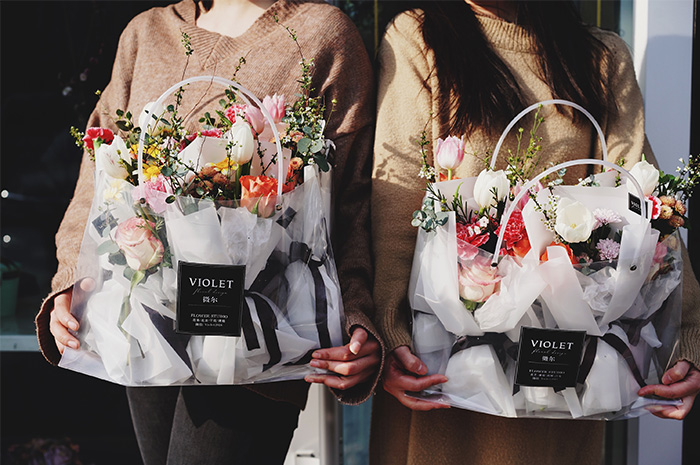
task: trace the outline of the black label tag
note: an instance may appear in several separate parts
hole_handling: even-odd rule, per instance
[[[641,216],[642,211],[641,210],[641,200],[636,196],[631,193],[628,193],[629,205],[628,207],[630,211],[631,211]]]
[[[178,271],[178,295],[176,325],[176,331],[180,333],[200,335],[214,335],[241,336],[241,323],[244,294],[245,266],[241,265],[219,265],[179,262]]]
[[[576,331],[523,327],[521,331],[516,373],[515,383],[524,386],[539,386],[560,388],[567,387],[575,387],[582,354],[586,331]]]

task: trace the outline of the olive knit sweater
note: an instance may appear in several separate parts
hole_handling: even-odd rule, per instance
[[[376,266],[374,296],[377,312],[376,323],[383,335],[388,350],[411,344],[410,319],[407,292],[417,231],[410,223],[411,213],[419,208],[425,191],[425,180],[418,176],[421,161],[417,141],[424,127],[431,142],[444,135],[446,117],[437,111],[440,98],[432,53],[425,45],[416,12],[407,12],[400,15],[389,25],[379,51],[378,106],[372,189],[372,232]],[[599,462],[603,422],[557,420],[507,419],[456,409],[412,413],[384,392],[375,397],[372,431],[372,462],[381,464],[430,463],[516,464],[595,463]],[[653,155],[645,136],[643,103],[628,49],[622,40],[612,33],[595,30],[595,34],[608,48],[611,56],[608,86],[617,101],[618,111],[607,113],[600,122],[609,151],[609,162],[624,158],[629,169],[644,154],[653,162]],[[523,27],[492,17],[477,15],[486,39],[514,75],[528,104],[553,98],[549,86],[538,77],[533,38]],[[543,137],[540,167],[580,158],[602,158],[596,132],[588,122],[576,124],[550,106],[540,110],[545,119],[537,135]],[[700,290],[685,253],[683,316],[680,357],[700,368],[700,314],[698,310]],[[476,176],[485,165],[471,153],[483,156],[494,149],[502,127],[489,134],[483,130],[476,131],[467,141],[464,161],[455,174],[461,178]],[[567,171],[567,178],[574,181],[586,175],[585,169]],[[517,146],[512,133],[505,141],[504,148]],[[529,128],[532,120],[521,120],[520,126]],[[501,170],[506,164],[501,161],[496,165]],[[469,44],[453,44],[457,47],[469,47]]]
[[[114,127],[113,118],[117,109],[129,110],[137,117],[146,104],[157,99],[167,88],[185,78],[200,75],[213,75],[231,78],[242,56],[246,59],[235,77],[245,88],[260,98],[274,93],[284,94],[289,102],[299,93],[300,49],[307,60],[314,59],[313,80],[314,93],[322,96],[329,110],[333,101],[337,101],[325,133],[337,146],[332,158],[333,172],[333,246],[341,284],[348,332],[359,325],[379,339],[370,319],[374,310],[370,289],[372,278],[369,239],[369,204],[373,110],[373,80],[371,66],[359,34],[350,20],[339,10],[320,0],[277,0],[242,36],[231,38],[197,27],[198,6],[193,0],[185,0],[176,4],[144,12],[131,21],[121,36],[111,79],[89,121],[89,126]],[[53,292],[45,300],[36,319],[37,333],[42,352],[52,364],[58,363],[60,356],[49,329],[49,317],[55,295],[71,287],[78,277],[74,271],[94,189],[94,162],[84,155],[76,190],[56,237],[59,266],[52,283]],[[196,82],[186,88],[180,114],[185,115],[192,110],[190,123],[194,125],[205,110],[216,110],[224,88]],[[251,388],[264,395],[305,407],[308,384],[302,381],[257,385]],[[359,403],[367,398],[377,382],[378,374],[369,381],[347,391],[336,391],[337,398],[348,403]],[[181,42],[183,32],[189,35],[194,53],[188,58]],[[297,33],[298,48],[287,31],[281,26],[287,26]]]

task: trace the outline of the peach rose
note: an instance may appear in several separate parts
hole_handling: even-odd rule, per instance
[[[264,218],[272,216],[274,213],[277,194],[277,179],[265,176],[247,176],[240,177],[241,191],[241,206],[245,207],[252,213]]]

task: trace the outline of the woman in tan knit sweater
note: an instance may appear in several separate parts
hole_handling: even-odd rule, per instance
[[[337,102],[324,134],[335,143],[336,149],[332,155],[334,223],[332,241],[341,284],[349,342],[346,346],[316,351],[311,365],[336,371],[337,376],[325,375],[308,376],[306,382],[326,383],[343,403],[359,403],[368,398],[377,382],[383,355],[371,318],[374,308],[370,292],[372,273],[369,255],[369,193],[373,113],[373,81],[370,63],[356,28],[342,12],[320,0],[220,0],[199,3],[185,0],[171,6],[149,10],[132,20],[121,36],[112,76],[88,125],[115,128],[112,119],[118,108],[136,114],[174,83],[197,74],[230,77],[242,56],[247,60],[236,76],[239,82],[259,97],[276,93],[292,98],[299,93],[299,49],[282,25],[296,31],[298,44],[307,59],[314,59],[313,86],[326,103]],[[137,436],[145,464],[282,463],[310,385],[300,380],[251,386],[225,386],[145,388],[126,388]],[[93,193],[94,163],[85,155],[75,194],[57,235],[58,271],[52,283],[53,290],[36,318],[37,332],[42,352],[50,362],[56,365],[65,346],[77,348],[78,341],[67,329],[78,330],[78,322],[69,312],[73,284],[77,278],[73,273]],[[209,89],[206,83],[189,85],[182,106],[182,115],[202,102],[218,102],[223,89]],[[183,31],[189,35],[194,53],[188,60],[181,43]],[[196,107],[194,114],[202,114],[206,108]]]
[[[406,397],[405,391],[418,391],[447,380],[443,375],[426,375],[426,365],[411,353],[410,310],[406,297],[417,230],[410,225],[411,212],[420,208],[426,182],[418,176],[421,161],[416,140],[425,127],[430,141],[450,135],[466,135],[466,154],[485,155],[494,149],[498,136],[513,116],[531,103],[554,98],[573,100],[588,108],[602,125],[612,162],[624,157],[628,168],[640,159],[642,153],[654,160],[644,132],[643,100],[634,75],[631,57],[623,41],[614,34],[582,26],[571,2],[465,1],[426,2],[422,10],[407,11],[397,16],[387,29],[379,53],[378,117],[375,141],[372,204],[372,226],[376,268],[374,293],[378,326],[383,335],[388,353],[383,376],[384,392],[378,392],[373,405],[371,460],[372,464],[545,464],[600,463],[603,423],[593,421],[514,419],[491,416]],[[663,385],[645,387],[641,395],[655,394],[671,398],[683,398],[683,405],[656,412],[661,416],[682,418],[688,411],[700,386],[700,315],[697,308],[700,291],[686,256],[681,347],[678,363],[664,375]],[[600,148],[591,125],[565,107],[542,108],[545,121],[538,134],[544,138],[541,166],[577,158],[600,158]],[[454,175],[464,178],[478,175],[484,163],[468,155]],[[586,170],[568,170],[569,181],[586,176]],[[515,137],[511,133],[504,146],[515,147]]]

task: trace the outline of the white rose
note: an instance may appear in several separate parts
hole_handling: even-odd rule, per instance
[[[632,167],[630,173],[637,181],[640,185],[645,196],[652,195],[658,184],[659,176],[659,171],[652,165],[645,160],[641,160]],[[631,192],[637,194],[636,188],[634,187],[633,183],[627,180],[627,189]]]
[[[162,103],[156,106],[156,102],[149,102],[144,107],[138,119],[138,126],[143,130],[148,131],[149,134],[155,134],[160,129],[162,129],[163,125],[159,125],[155,118],[160,118],[166,110]]]
[[[506,198],[510,190],[510,183],[504,171],[503,170],[493,171],[485,169],[478,176],[474,186],[474,198],[481,209],[497,205],[496,204],[500,201]],[[496,191],[496,196],[494,196],[494,188]]]
[[[118,136],[114,136],[112,143],[108,145],[103,143],[95,150],[95,156],[96,170],[104,172],[113,178],[118,179],[126,179],[129,173],[123,162],[130,159],[130,153],[122,139]]]
[[[239,121],[235,122],[229,130],[225,133],[223,137],[227,142],[230,158],[232,162],[239,165],[243,165],[251,160],[255,149],[255,142],[252,133],[252,129],[245,120],[240,119]]]
[[[587,241],[590,236],[596,221],[594,215],[586,206],[579,202],[568,198],[561,198],[557,206],[556,213],[555,231],[568,243],[575,243]]]
[[[226,141],[222,139],[214,137],[201,136],[196,138],[184,149],[179,153],[178,158],[182,164],[188,168],[198,171],[208,164],[216,164],[226,159]]]

